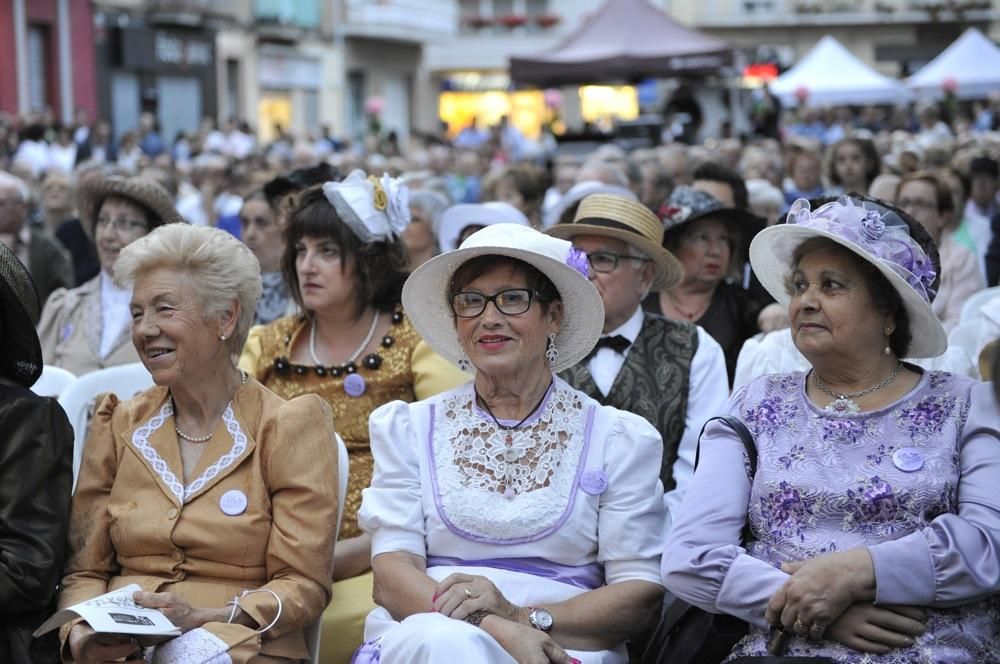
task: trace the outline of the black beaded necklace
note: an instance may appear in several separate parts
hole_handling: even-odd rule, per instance
[[[476,400],[485,410],[498,428],[503,431],[507,432],[505,444],[511,445],[513,441],[513,437],[510,432],[517,430],[529,419],[534,415],[548,394],[551,385],[551,381],[549,386],[545,389],[541,397],[527,415],[514,425],[509,426],[501,424],[499,420],[494,414],[485,400],[481,396],[474,386],[474,391]]]
[[[293,372],[299,376],[305,376],[311,371],[320,377],[331,376],[335,378],[356,373],[360,369],[353,360],[340,365],[329,366],[317,365],[307,365],[292,363],[285,354],[276,358],[273,363],[275,372],[281,376]],[[379,369],[383,362],[382,356],[377,352],[371,352],[361,360],[361,366],[368,370],[375,371]],[[381,340],[381,347],[387,349],[393,345],[396,339],[390,334],[386,334]],[[401,311],[395,311],[391,317],[392,324],[397,325],[403,322],[404,316]],[[286,335],[285,340],[286,350],[291,343],[292,339],[291,335]]]

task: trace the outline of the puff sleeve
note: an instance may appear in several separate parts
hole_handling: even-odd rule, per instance
[[[281,616],[266,636],[272,638],[301,627],[321,614],[330,597],[329,580],[332,576],[333,546],[337,512],[337,453],[332,416],[328,404],[316,395],[303,395],[283,404],[278,412],[275,439],[267,442],[266,462],[268,491],[271,501],[272,520],[266,552],[267,582],[262,588],[273,592],[282,599]],[[270,593],[248,594],[239,601],[240,607],[262,626],[269,624],[277,616],[277,605]]]
[[[663,488],[659,479],[662,451],[660,434],[644,419],[630,413],[615,410],[616,418],[605,446],[605,467],[607,475],[607,490],[601,495],[598,518],[598,561],[604,563],[606,581],[609,585],[630,580],[643,580],[661,585],[659,572],[660,558],[666,526],[666,514],[663,502]],[[605,412],[613,409],[601,408]]]
[[[422,557],[426,556],[425,524],[422,501],[420,463],[417,450],[421,442],[419,434],[414,428],[411,416],[411,408],[427,406],[412,406],[400,401],[394,401],[380,407],[373,412],[369,420],[370,443],[374,459],[374,471],[371,487],[363,490],[363,499],[359,514],[359,526],[372,535],[372,557],[386,552],[408,552]]]
[[[959,446],[958,514],[941,514],[922,529],[898,539],[867,547],[874,562],[876,581],[876,602],[881,603],[944,607],[960,605],[994,594],[1000,589],[1000,494],[996,491],[1000,480],[1000,408],[989,384],[981,383],[972,389],[970,409]]]
[[[259,325],[250,328],[248,336],[238,362],[238,367],[259,381],[263,381],[265,377],[259,367],[263,354],[263,349],[262,334],[265,326]]]
[[[473,377],[459,369],[432,350],[426,342],[421,340],[415,346],[411,356],[411,368],[413,375],[415,398],[420,401],[467,383]]]

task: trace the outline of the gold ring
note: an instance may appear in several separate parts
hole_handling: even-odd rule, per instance
[[[469,587],[464,587],[464,591],[466,598],[471,599],[475,596],[473,594]]]
[[[801,632],[807,632],[810,630],[810,626],[805,625],[801,620],[797,619],[793,624],[793,630],[797,635]]]

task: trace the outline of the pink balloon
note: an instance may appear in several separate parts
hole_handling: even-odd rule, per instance
[[[958,82],[955,76],[947,76],[942,82],[941,87],[944,92],[949,93],[955,93],[958,87]]]

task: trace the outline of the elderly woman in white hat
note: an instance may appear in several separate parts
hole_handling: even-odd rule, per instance
[[[45,362],[78,375],[103,368],[140,361],[130,340],[129,290],[116,285],[112,277],[113,267],[122,249],[161,225],[184,221],[175,210],[170,194],[156,182],[140,178],[107,177],[89,180],[81,186],[77,202],[83,230],[96,247],[101,269],[98,276],[74,289],[57,289],[47,300],[37,328]]]
[[[467,385],[418,403],[392,402],[373,412],[370,425],[376,473],[364,494],[359,523],[371,534],[377,608],[366,619],[366,641],[355,661],[430,662],[474,661],[479,662],[627,662],[623,643],[641,628],[663,598],[657,567],[665,520],[658,473],[662,447],[658,433],[642,417],[600,405],[554,375],[581,360],[597,342],[604,319],[601,297],[587,278],[587,257],[567,242],[519,225],[496,224],[474,234],[457,250],[434,258],[412,274],[403,291],[403,302],[419,332],[436,351],[476,377]]]
[[[493,201],[479,204],[467,203],[453,205],[445,210],[441,217],[438,235],[441,252],[454,251],[473,233],[486,227],[501,223],[515,224],[530,227],[530,221],[520,210],[505,202]]]
[[[787,305],[796,347],[810,362],[811,370],[760,377],[734,393],[727,410],[743,422],[754,440],[745,442],[725,424],[713,421],[702,436],[702,459],[663,556],[665,587],[683,599],[713,612],[727,613],[750,622],[750,634],[735,647],[734,655],[764,655],[770,629],[787,630],[789,655],[825,656],[839,662],[996,662],[1000,639],[996,593],[1000,588],[1000,444],[1000,414],[989,386],[943,372],[924,371],[902,359],[938,356],[946,349],[946,334],[928,302],[937,283],[933,243],[917,222],[904,213],[871,201],[843,198],[812,211],[803,199],[792,206],[787,223],[761,232],[751,244],[751,262],[762,283],[777,300]],[[758,456],[755,474],[745,455],[744,444],[754,444]],[[750,527],[748,541],[740,541],[744,522]]]

